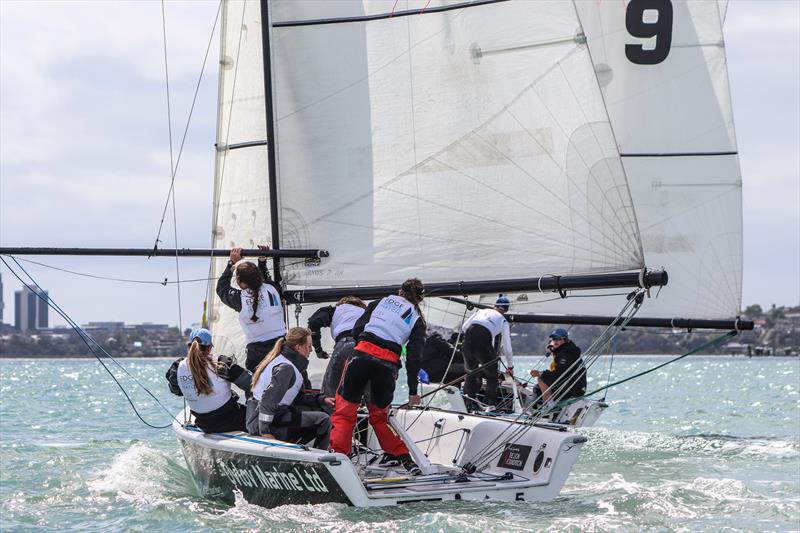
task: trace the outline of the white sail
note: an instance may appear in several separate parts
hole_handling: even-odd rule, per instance
[[[254,248],[258,244],[269,242],[271,235],[267,162],[266,129],[260,7],[258,2],[230,0],[224,3],[220,58],[217,136],[214,200],[213,245],[219,248],[243,247]],[[218,353],[241,353],[245,343],[236,313],[224,308],[214,293],[216,280],[225,268],[228,259],[216,259],[212,265],[208,316]]]
[[[318,268],[295,264],[283,270],[286,280],[297,286],[341,286],[397,283],[410,275],[433,281],[522,278],[552,273],[565,274],[639,269],[643,264],[637,226],[625,176],[574,7],[570,2],[514,2],[483,4],[438,11],[457,2],[351,2],[347,1],[297,2],[271,1],[281,246],[327,248],[332,254]],[[420,10],[411,15],[363,20],[359,16],[389,14],[393,10]],[[320,25],[302,23],[348,17],[358,18]]]
[[[666,268],[670,282],[657,299],[648,301],[642,316],[698,318],[731,318],[739,314],[741,300],[742,252],[741,182],[728,82],[722,24],[726,3],[713,0],[684,0],[649,2],[635,0],[628,2],[577,2],[578,9],[633,196],[647,265]]]

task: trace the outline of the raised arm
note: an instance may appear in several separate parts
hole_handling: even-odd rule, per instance
[[[335,310],[335,306],[327,306],[319,309],[308,318],[308,327],[311,331],[312,344],[317,355],[321,358],[327,358],[328,354],[323,350],[321,342],[321,329],[324,327],[330,327]]]

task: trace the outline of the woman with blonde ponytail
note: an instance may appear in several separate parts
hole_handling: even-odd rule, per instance
[[[207,433],[245,430],[245,406],[238,402],[238,397],[231,387],[231,380],[248,390],[249,380],[249,373],[224,356],[215,356],[210,352],[213,346],[211,333],[207,329],[197,328],[190,333],[187,356],[183,359],[176,361],[177,366],[174,378],[177,383],[177,391],[171,386],[171,390],[185,397],[194,418],[195,425]],[[172,382],[173,376],[168,371],[167,378]]]
[[[333,405],[333,398],[304,391],[303,375],[308,365],[308,358],[312,349],[311,331],[305,328],[292,327],[285,337],[278,339],[273,348],[256,367],[251,384],[252,397],[247,402],[246,424],[249,433],[291,442],[308,443],[313,439],[315,448],[327,449],[329,440],[330,418],[327,412]]]
[[[419,306],[423,299],[425,290],[421,280],[412,277],[403,283],[397,295],[391,295],[370,303],[363,315],[358,319],[352,329],[356,343],[353,354],[346,368],[335,399],[335,410],[332,417],[331,448],[337,452],[349,454],[352,446],[352,433],[357,417],[357,411],[365,388],[370,385],[369,421],[384,453],[381,463],[386,465],[395,464],[402,465],[414,476],[422,473],[411,457],[408,449],[388,423],[388,410],[393,398],[398,371],[401,366],[400,355],[405,344],[407,353],[406,366],[410,405],[418,405],[420,401],[417,391],[422,348],[425,341],[426,325]]]

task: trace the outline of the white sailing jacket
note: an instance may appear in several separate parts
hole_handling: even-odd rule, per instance
[[[280,295],[276,289],[270,284],[264,283],[260,290],[258,306],[256,310],[257,321],[252,322],[253,308],[253,297],[250,290],[241,290],[241,309],[239,313],[239,322],[246,339],[247,344],[274,339],[285,335],[287,331]]]
[[[192,412],[200,414],[206,414],[220,408],[228,402],[232,398],[231,383],[221,378],[208,366],[206,370],[212,389],[211,395],[201,394],[197,392],[192,374],[185,358],[180,363],[177,370],[178,385]]]
[[[473,325],[481,325],[491,333],[492,339],[501,336],[500,353],[505,358],[506,366],[510,368],[514,366],[513,359],[513,353],[510,336],[510,326],[503,314],[494,309],[480,309],[467,319],[462,326],[462,331],[465,332]]]

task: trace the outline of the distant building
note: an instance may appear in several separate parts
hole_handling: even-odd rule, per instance
[[[146,322],[139,324],[125,324],[124,329],[129,332],[132,331],[136,331],[145,333],[164,332],[168,331],[170,328],[170,326],[166,324],[157,324]]]
[[[49,324],[49,307],[47,303],[49,298],[48,291],[40,291],[36,288],[25,285],[20,291],[15,291],[15,319],[14,328],[20,331],[36,330],[48,328]]]
[[[90,334],[102,333],[112,335],[122,331],[125,327],[124,322],[104,321],[100,322],[90,322],[82,326],[83,330]]]
[[[0,272],[0,324],[3,323],[3,312],[5,305],[3,295],[3,293],[2,274]]]

